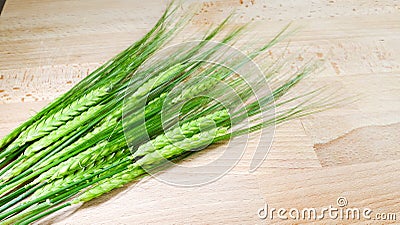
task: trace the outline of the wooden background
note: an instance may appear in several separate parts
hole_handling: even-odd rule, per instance
[[[358,95],[361,99],[356,103],[286,123],[277,128],[273,144],[267,159],[255,173],[248,173],[251,151],[255,145],[250,144],[243,158],[235,168],[220,180],[204,186],[193,188],[181,188],[168,185],[150,178],[103,197],[78,209],[70,209],[40,222],[44,224],[189,224],[221,224],[310,223],[314,221],[283,221],[278,219],[262,221],[255,214],[266,202],[271,207],[298,208],[336,206],[337,197],[347,197],[349,207],[369,207],[376,213],[397,213],[397,221],[337,221],[327,219],[318,222],[325,224],[348,223],[400,223],[400,70],[400,3],[395,0],[358,1],[338,0],[289,1],[231,0],[198,2],[197,15],[189,26],[194,31],[205,29],[209,24],[218,23],[236,7],[235,23],[253,22],[255,28],[246,35],[252,42],[263,43],[271,38],[285,25],[291,21],[301,29],[291,38],[287,53],[296,62],[300,62],[305,58],[312,57],[326,60],[325,70],[312,76],[305,82],[304,86],[329,85],[346,96]],[[0,136],[3,136],[57,96],[66,91],[95,68],[145,34],[158,18],[166,5],[166,1],[108,0],[7,0],[4,10],[0,18]],[[205,152],[188,163],[204,163],[213,153]],[[187,5],[193,5],[195,1],[188,1]],[[183,39],[191,35],[181,34]]]

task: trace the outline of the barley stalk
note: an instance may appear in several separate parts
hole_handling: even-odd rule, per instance
[[[63,125],[68,121],[79,115],[90,107],[95,105],[99,103],[108,93],[108,87],[104,87],[94,90],[78,99],[68,106],[57,112],[44,120],[38,122],[31,126],[26,130],[19,135],[18,139],[8,148],[12,148],[16,145],[21,146],[28,142],[33,141],[48,134],[52,131],[57,129]]]
[[[36,156],[43,159],[34,164],[31,158],[27,158],[24,162],[24,160],[17,164],[5,173],[2,177],[2,182],[9,180],[22,172],[23,172],[24,164],[32,163],[31,168],[37,173],[48,174],[44,168],[50,165],[56,165],[60,162],[64,161],[65,156],[67,156],[73,153],[77,154],[77,150],[82,151],[86,149],[81,147],[85,145],[93,145],[93,139],[97,140],[99,135],[100,135],[108,128],[112,128],[116,126],[118,122],[117,123],[118,116],[111,114],[103,119],[101,123],[97,126],[90,132],[83,136],[73,143],[57,152],[55,149],[59,144],[54,144],[48,147],[44,150],[38,153]],[[44,153],[48,153],[51,152],[55,154],[48,156]],[[23,154],[21,159],[25,159]],[[56,143],[65,141],[62,140]],[[36,161],[36,158],[32,159]],[[24,182],[20,181],[19,183]],[[31,175],[31,171],[29,175]]]
[[[129,149],[125,149],[109,155],[108,154],[107,158],[113,158],[113,160],[107,160],[103,163],[89,166],[73,173],[70,173],[66,176],[58,178],[53,180],[49,179],[51,182],[34,192],[28,199],[34,199],[39,197],[43,195],[57,190],[79,181],[84,180],[94,174],[103,170],[107,168],[124,160],[125,153],[129,152]],[[37,179],[34,183],[38,182],[43,182],[45,179]]]
[[[175,104],[189,100],[195,97],[197,97],[197,94],[201,93],[204,91],[209,90],[219,82],[219,80],[215,79],[208,79],[203,82],[199,83],[196,85],[183,90],[181,94],[180,94],[175,98],[173,99],[172,103]]]
[[[62,126],[58,129],[52,132],[38,141],[34,143],[27,148],[24,153],[25,158],[19,164],[15,165],[12,169],[8,171],[2,176],[2,180],[5,181],[10,179],[16,176],[24,171],[39,160],[48,154],[51,148],[45,148],[47,147],[70,133],[74,131],[84,124],[93,117],[93,115],[104,107],[103,105],[98,105],[90,108],[79,116],[76,117]]]
[[[97,112],[101,111],[104,107],[104,105],[97,105],[92,107],[88,110],[76,117],[72,120],[68,122],[67,123],[43,138],[29,146],[24,153],[25,156],[30,157],[34,157],[35,153],[54,143],[54,140],[57,140],[75,130],[81,126],[87,123],[96,113]]]
[[[217,68],[222,67],[219,65],[217,65],[213,67],[206,70],[201,73],[200,79],[196,80],[191,86],[185,84],[182,89],[180,94],[177,96],[172,100],[172,104],[176,104],[187,101],[196,97],[201,93],[205,91],[209,91],[210,90],[223,79],[219,71],[216,71]],[[216,73],[210,76],[206,76],[213,72],[215,72]]]
[[[187,137],[193,136],[194,134],[198,133],[203,129],[209,128],[218,123],[225,121],[229,118],[229,114],[227,110],[221,110],[214,113],[183,124],[182,126],[178,127],[166,132],[166,133],[158,136],[154,139],[140,146],[134,153],[132,157],[135,158],[143,156],[154,151],[162,148],[172,143],[183,140]]]
[[[38,178],[39,181],[43,181],[46,179],[53,180],[75,172],[81,170],[85,170],[85,168],[93,164],[93,165],[98,163],[109,157],[116,152],[126,146],[125,142],[124,140],[116,142],[112,142],[110,143],[105,140],[79,154],[73,157],[72,157],[65,161],[54,167],[42,174]]]
[[[90,132],[85,135],[81,137],[75,142],[64,149],[56,153],[35,167],[37,168],[41,168],[47,164],[51,162],[61,158],[66,155],[69,155],[74,152],[81,146],[89,142],[100,134],[106,129],[111,127],[112,128],[118,126],[118,118],[113,118],[113,115],[109,115],[108,117],[104,118],[102,122]]]
[[[163,162],[167,159],[171,159],[184,153],[185,152],[202,147],[208,144],[213,139],[226,134],[228,129],[224,127],[219,128],[213,129],[192,136],[174,144],[168,145],[158,150],[148,154],[133,164],[129,165],[127,169],[111,177],[98,182],[95,186],[84,192],[72,201],[72,204],[76,204],[82,202],[86,202],[92,199],[100,196],[112,190],[120,187],[134,180],[145,173],[144,167],[153,167]]]
[[[137,100],[147,96],[150,92],[152,90],[167,82],[173,78],[178,75],[178,73],[182,71],[182,69],[186,68],[186,65],[182,64],[179,63],[167,69],[166,71],[162,72],[158,75],[148,80],[137,89],[132,95],[128,97],[128,102],[126,103],[129,107],[131,103],[134,106],[137,102]]]

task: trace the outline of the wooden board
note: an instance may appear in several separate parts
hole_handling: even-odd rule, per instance
[[[399,148],[400,125],[400,3],[394,0],[361,1],[327,0],[305,1],[214,0],[197,3],[190,1],[185,4],[198,7],[197,14],[189,25],[193,33],[206,29],[208,25],[217,23],[227,16],[232,10],[237,9],[234,23],[242,24],[253,20],[253,27],[239,43],[251,42],[257,44],[266,42],[288,23],[293,22],[293,27],[300,27],[299,31],[291,37],[289,47],[285,50],[286,44],[277,47],[272,53],[277,55],[284,50],[296,65],[309,58],[325,59],[324,70],[309,77],[302,87],[329,85],[345,96],[360,95],[360,100],[355,103],[286,123],[278,127],[268,158],[254,174],[247,171],[255,145],[249,145],[243,158],[235,168],[224,177],[210,184],[194,188],[181,188],[165,184],[151,178],[111,193],[79,208],[69,209],[40,222],[44,224],[183,224],[216,224],[311,223],[316,221],[305,220],[299,221],[274,219],[265,221],[258,218],[256,211],[267,203],[273,207],[298,208],[335,205],[337,197],[346,197],[350,207],[369,207],[376,212],[397,213],[397,221],[342,221],[326,219],[318,222],[323,224],[350,223],[400,223],[400,184],[398,178],[400,174]],[[0,21],[0,137],[4,135],[56,97],[70,88],[95,68],[139,38],[150,29],[165,7],[166,1],[90,0],[82,1],[72,0],[7,0]],[[206,152],[200,156],[192,158],[185,163],[204,163],[214,153]],[[188,32],[178,38],[185,40],[191,36]]]

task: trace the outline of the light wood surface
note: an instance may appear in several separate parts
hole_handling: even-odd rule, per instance
[[[256,211],[267,203],[272,207],[299,208],[335,205],[337,197],[347,197],[349,207],[369,207],[376,212],[397,213],[397,221],[342,221],[326,219],[317,223],[327,224],[359,223],[366,224],[400,223],[400,146],[400,3],[395,0],[360,1],[328,0],[303,1],[213,0],[198,4],[198,14],[189,26],[194,32],[206,29],[208,25],[218,23],[236,7],[235,23],[253,22],[254,28],[240,42],[252,41],[261,44],[275,35],[283,26],[292,21],[300,29],[290,40],[286,53],[297,64],[310,57],[324,59],[326,63],[323,71],[310,77],[303,84],[303,88],[327,84],[346,96],[360,95],[360,100],[355,103],[286,123],[278,127],[268,157],[256,172],[248,173],[249,165],[255,145],[250,144],[238,165],[224,177],[210,184],[194,188],[181,188],[165,184],[150,178],[113,192],[79,208],[69,209],[40,222],[44,224],[215,224],[316,223],[315,221],[259,220]],[[92,70],[142,36],[156,21],[166,5],[166,1],[64,0],[7,0],[0,22],[0,136],[3,136],[54,98],[69,89]],[[204,163],[216,153],[209,151],[183,162],[189,164]],[[286,45],[274,49],[270,54],[279,54]],[[181,39],[189,38],[190,34],[182,34]],[[195,5],[193,0],[187,5]]]

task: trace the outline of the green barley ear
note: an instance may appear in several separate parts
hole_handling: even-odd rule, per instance
[[[92,118],[94,114],[105,107],[102,105],[97,105],[90,108],[79,116],[68,122],[62,126],[58,129],[52,132],[38,141],[34,143],[27,148],[24,153],[25,159],[12,169],[8,171],[2,176],[2,180],[8,180],[16,176],[21,173],[27,169],[32,165],[38,161],[47,154],[50,152],[45,151],[41,151],[58,140],[67,135],[71,132],[79,128],[83,124],[87,122]]]
[[[75,101],[71,104],[47,118],[34,124],[20,134],[18,138],[0,155],[0,157],[5,154],[9,154],[13,152],[12,150],[22,147],[25,143],[33,141],[42,137],[57,129],[76,116],[84,112],[89,108],[98,104],[105,96],[109,94],[109,87],[103,87],[98,89],[94,90]]]
[[[135,164],[139,165],[143,168],[145,168],[148,170],[152,170],[163,164],[165,160],[169,160],[173,159],[182,154],[198,148],[204,147],[212,143],[220,137],[225,136],[228,132],[228,127],[218,127],[194,135],[191,137],[175,143],[166,146],[161,149],[145,155],[144,157],[138,160]]]
[[[182,64],[176,64],[170,68],[166,71],[161,73],[161,74],[150,79],[145,83],[137,90],[133,93],[133,95],[127,97],[128,99],[128,108],[131,100],[132,101],[145,97],[149,92],[162,84],[163,84],[171,80],[181,72],[183,68],[186,68],[186,66]],[[136,103],[135,101],[134,104]]]
[[[71,202],[72,204],[76,204],[89,201],[106,193],[112,190],[120,187],[142,176],[146,172],[141,168],[144,167],[158,165],[166,160],[175,158],[175,157],[191,150],[199,148],[210,143],[213,139],[226,134],[228,128],[222,127],[219,128],[200,133],[176,143],[168,145],[152,153],[148,154],[133,164],[129,165],[127,169],[111,177],[101,181],[93,187],[85,191],[73,200]]]
[[[214,113],[183,124],[181,126],[168,131],[164,134],[158,136],[154,139],[142,145],[133,153],[132,158],[136,158],[144,156],[148,154],[164,147],[173,143],[183,140],[188,137],[190,137],[196,134],[205,129],[214,127],[212,126],[229,120],[229,114],[227,110],[221,110]]]
[[[33,166],[36,168],[42,168],[50,163],[62,158],[66,155],[69,155],[75,153],[77,149],[83,149],[93,145],[93,140],[101,141],[104,136],[104,131],[111,128],[117,129],[118,124],[118,120],[113,115],[109,115],[109,116],[103,119],[98,126],[97,126],[91,131],[86,134],[87,135],[82,136],[76,141],[61,150],[46,158],[41,161]]]
[[[80,181],[92,176],[92,175],[100,172],[109,167],[125,160],[125,153],[130,152],[126,148],[124,151],[120,151],[113,155],[110,155],[115,159],[110,162],[106,162],[99,164],[95,164],[79,170],[71,172],[57,178],[47,179],[49,180],[43,179],[37,179],[37,182],[33,182],[36,183],[42,183],[46,181],[48,184],[38,190],[32,195],[28,199],[34,199],[47,193],[59,190],[61,188]],[[38,180],[42,180],[40,182]]]
[[[84,192],[76,198],[71,201],[71,204],[76,204],[84,202],[87,202],[104,194],[109,192],[114,189],[119,188],[128,183],[138,178],[144,174],[145,174],[145,171],[138,166],[130,165],[125,171],[115,175],[112,177],[108,179],[101,181],[93,187]]]
[[[110,143],[106,141],[101,142],[96,145],[73,157],[72,157],[47,171],[39,176],[36,181],[53,180],[66,176],[66,175],[75,173],[76,171],[83,170],[87,167],[89,167],[100,162],[106,158],[116,153],[126,152],[122,150],[126,145],[124,139],[118,141]]]

